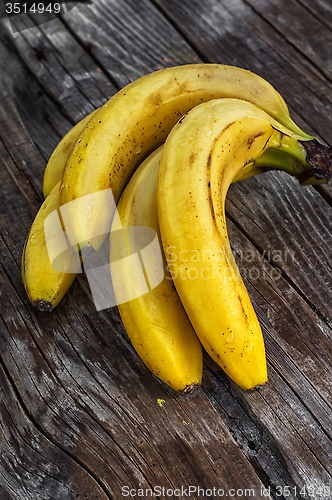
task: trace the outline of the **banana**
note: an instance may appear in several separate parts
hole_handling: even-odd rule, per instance
[[[160,162],[158,188],[158,215],[161,234],[167,261],[178,293],[190,320],[205,350],[243,390],[250,390],[267,382],[267,372],[264,342],[261,329],[253,307],[233,257],[227,233],[225,211],[225,199],[228,188],[233,179],[248,164],[252,163],[270,148],[285,150],[292,148],[300,153],[302,146],[296,138],[285,136],[283,127],[277,124],[262,110],[248,102],[234,99],[218,99],[199,105],[190,111],[173,129],[166,140]]]
[[[26,240],[22,256],[21,273],[26,292],[32,304],[41,311],[50,311],[57,306],[71,285],[80,267],[80,258],[76,250],[71,246],[62,230],[60,219],[58,215],[60,182],[58,182],[46,199],[35,217]]]
[[[57,306],[70,287],[80,267],[80,261],[74,248],[68,250],[59,257],[55,262],[51,262],[48,249],[44,227],[45,221],[52,213],[58,215],[60,182],[70,151],[80,132],[96,112],[95,110],[80,121],[62,138],[53,152],[45,168],[43,182],[43,194],[48,200],[44,202],[36,216],[24,246],[21,268],[23,282],[28,296],[33,305],[41,311],[50,311]],[[63,245],[66,237],[59,225],[53,228],[53,235],[49,233],[48,245],[53,246],[54,254],[62,253],[55,247]]]
[[[302,140],[311,142],[313,138],[302,131],[290,118],[286,104],[278,92],[265,80],[249,71],[237,67],[212,64],[193,64],[164,69],[147,75],[126,86],[101,107],[81,132],[70,154],[63,174],[60,192],[60,205],[66,205],[82,197],[86,199],[87,210],[82,210],[79,203],[73,204],[70,215],[66,221],[66,230],[70,241],[85,253],[89,254],[100,247],[110,229],[113,212],[105,210],[103,196],[91,196],[111,188],[116,203],[126,184],[138,165],[146,156],[163,143],[172,128],[181,116],[200,103],[216,98],[225,97],[239,98],[256,104],[284,126],[285,133],[288,129]]]
[[[117,258],[115,263],[111,262],[112,283],[121,318],[134,348],[147,367],[164,382],[178,392],[191,392],[201,383],[203,366],[202,346],[190,323],[175,289],[170,274],[167,270],[165,258],[161,248],[157,211],[157,191],[158,169],[162,148],[158,148],[138,168],[121,196],[117,209],[126,237],[122,239],[118,237],[118,222],[114,218],[110,240],[111,259]],[[138,257],[136,245],[144,246],[141,253],[146,256],[143,260],[145,267],[144,271],[151,289],[147,289],[140,265],[138,271],[133,269],[133,261],[127,256]],[[136,231],[136,238],[129,230]],[[150,239],[154,244],[148,245]],[[135,298],[128,300],[133,294]],[[143,289],[141,281],[143,277]]]
[[[79,134],[95,113],[95,110],[84,118],[73,127],[69,131],[61,140],[53,152],[45,168],[43,180],[43,193],[45,198],[49,195],[52,190],[61,179],[64,171],[65,165],[71,150]]]

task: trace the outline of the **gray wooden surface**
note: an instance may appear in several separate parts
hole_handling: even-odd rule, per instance
[[[127,83],[151,71],[173,65],[203,61],[238,65],[262,75],[283,94],[294,119],[302,128],[332,145],[332,7],[328,0],[127,0],[95,0],[77,4],[66,14],[32,28],[34,15],[0,19],[0,172],[1,194],[0,240],[0,500],[121,499],[149,495],[155,487],[156,498],[200,498],[211,493],[213,498],[223,498],[332,499],[332,266],[331,262],[332,196],[331,186],[303,187],[284,173],[270,172],[231,186],[227,199],[228,230],[234,253],[261,323],[267,350],[269,383],[258,392],[246,393],[237,388],[207,356],[205,360],[203,385],[196,394],[177,395],[150,373],[133,350],[116,309],[96,312],[85,275],[78,275],[67,296],[52,314],[34,311],[26,296],[20,275],[21,255],[26,235],[42,201],[42,181],[45,164],[59,140],[76,122],[104,102]]]

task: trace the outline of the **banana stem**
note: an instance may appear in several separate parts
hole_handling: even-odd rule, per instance
[[[312,168],[298,179],[302,185],[308,185],[316,183],[328,183],[332,176],[332,148],[320,143],[315,139],[307,141],[300,141],[306,151],[306,159],[308,163]]]
[[[281,170],[286,172],[290,175],[297,177],[307,171],[302,164],[298,162],[295,157],[281,149],[270,148],[263,152],[264,153],[254,161],[246,165],[237,175],[233,180],[233,182],[237,182],[253,176],[255,176],[270,170]],[[309,164],[307,168],[310,168]]]
[[[289,115],[283,118],[283,125],[296,134],[303,138],[304,142],[305,141],[314,139],[314,137],[304,132],[292,119]]]
[[[232,181],[236,182],[272,169],[282,170],[291,175],[296,177],[302,185],[310,185],[327,183],[332,176],[332,148],[320,143],[315,139],[301,141],[291,136],[282,134],[276,129],[272,134],[266,146],[267,149],[254,161],[246,165]]]
[[[267,144],[266,148],[272,148],[280,150],[290,155],[297,160],[299,164],[303,166],[302,171],[297,173],[302,173],[305,171],[310,169],[311,167],[306,160],[306,151],[300,141],[291,136],[285,135],[278,130],[274,130]]]

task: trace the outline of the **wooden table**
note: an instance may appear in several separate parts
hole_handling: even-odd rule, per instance
[[[297,181],[281,172],[269,172],[231,186],[227,200],[228,229],[233,250],[262,327],[267,349],[269,383],[257,392],[242,392],[206,357],[203,386],[194,394],[177,395],[151,374],[134,352],[115,308],[97,312],[84,274],[79,275],[65,298],[53,313],[39,312],[29,304],[21,279],[21,253],[30,225],[42,202],[42,181],[45,164],[60,138],[79,120],[103,103],[127,83],[158,68],[201,61],[223,63],[245,67],[267,79],[284,97],[295,120],[301,127],[332,146],[332,6],[328,0],[96,0],[75,5],[66,14],[33,28],[34,15],[20,17],[20,26],[31,28],[12,33],[18,18],[8,18],[3,12],[0,24],[0,180],[1,184],[0,417],[0,500],[42,500],[150,498],[153,490],[157,498],[217,498],[332,499],[332,269],[331,258],[332,232],[331,186],[301,187]]]

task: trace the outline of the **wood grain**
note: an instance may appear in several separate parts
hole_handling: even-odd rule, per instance
[[[324,9],[324,22],[321,15],[319,19],[311,10],[303,8],[303,4],[296,2],[289,3],[284,0],[279,0],[267,3],[261,0],[246,0],[249,5],[259,12],[262,17],[287,39],[287,41],[308,58],[317,69],[317,71],[322,72],[330,81],[332,74],[332,66],[331,51],[332,47],[331,32],[331,27],[325,25],[326,14],[332,10]]]
[[[3,91],[7,94],[24,123],[29,135],[34,138],[34,143],[42,155],[44,159],[48,159],[60,139],[69,129],[72,125],[50,97],[46,95],[36,79],[32,76],[6,35],[6,29],[0,29],[0,80]]]
[[[0,370],[0,381],[1,401],[0,405],[1,459],[0,499],[44,499],[47,493],[53,500],[65,500],[74,498],[81,499],[96,499],[104,500],[108,497],[84,467],[73,459],[47,436],[31,418],[24,406],[20,401],[20,397],[16,390],[6,369],[1,365]]]
[[[292,285],[307,301],[328,326],[332,326],[331,308],[332,304],[332,278],[330,237],[332,229],[332,211],[328,204],[321,198],[313,188],[300,186],[297,181],[282,173],[270,173],[232,186],[228,195],[227,210],[229,214],[251,238],[262,255],[262,259],[271,262],[275,269],[275,276],[282,273],[291,281]],[[314,276],[311,269],[315,270]]]

